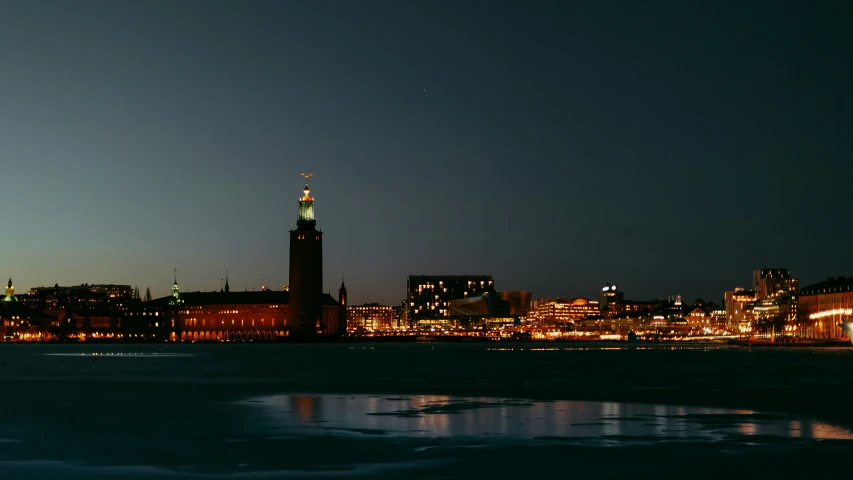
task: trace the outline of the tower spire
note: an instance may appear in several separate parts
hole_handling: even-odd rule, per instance
[[[8,283],[6,287],[6,294],[5,301],[8,302],[16,301],[16,297],[14,295],[14,288],[13,283],[11,278],[10,276]]]
[[[224,290],[226,293],[230,292],[230,290],[228,278],[228,270],[226,270],[226,273]]]
[[[306,183],[303,191],[303,195],[299,201],[299,213],[297,223],[298,228],[307,227],[314,227],[316,223],[314,207],[314,199],[310,195],[310,189],[308,185],[308,179],[313,176],[311,173],[306,174],[302,172],[301,176],[305,178]]]
[[[343,273],[342,275],[342,280],[341,285],[339,291],[339,302],[341,305],[345,307],[346,305],[347,290],[345,286],[344,277]]]
[[[174,269],[174,283],[172,287],[172,295],[176,301],[177,300],[178,300],[180,296],[179,288],[177,280],[177,271],[175,267]]]

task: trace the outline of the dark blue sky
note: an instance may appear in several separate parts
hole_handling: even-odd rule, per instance
[[[0,1],[0,198],[4,214],[0,275],[13,276],[20,291],[39,284],[128,283],[166,295],[176,266],[184,290],[218,289],[227,268],[234,289],[287,284],[288,230],[296,219],[301,172],[312,172],[319,224],[325,232],[325,289],[336,290],[343,272],[354,301],[401,302],[407,274],[493,274],[499,290],[533,289],[535,296],[592,296],[606,280],[620,285],[632,299],[681,294],[720,300],[725,289],[750,283],[752,269],[784,265],[806,283],[853,272],[850,182],[853,178],[853,34],[850,2],[458,2]]]

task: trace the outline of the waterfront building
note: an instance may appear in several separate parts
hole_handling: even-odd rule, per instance
[[[708,303],[698,297],[691,306],[684,306],[684,319],[692,329],[701,329],[707,332],[721,332],[726,330],[725,310],[721,309],[715,303]]]
[[[514,291],[512,292],[498,292],[499,298],[506,304],[506,308],[508,308],[507,315],[518,318],[527,316],[529,314],[532,304],[533,291]]]
[[[601,305],[599,301],[582,298],[558,298],[554,299],[539,299],[534,302],[533,310],[527,318],[533,323],[540,326],[558,326],[562,325],[573,324],[579,321],[600,317],[601,313]]]
[[[517,292],[487,292],[477,296],[448,301],[449,315],[453,319],[452,325],[464,328],[489,329],[504,326],[512,326],[518,324],[521,318],[527,316],[530,310],[532,292],[526,291]]]
[[[761,298],[751,303],[744,305],[744,313],[754,331],[761,331],[766,333],[793,334],[797,329],[797,320],[798,300],[796,294],[785,291],[780,291],[773,295]]]
[[[258,292],[180,292],[176,281],[172,295],[143,303],[139,311],[132,313],[121,332],[130,335],[151,335],[161,340],[184,341],[258,341],[279,339],[289,335],[287,323],[289,311],[289,292],[265,290]],[[340,312],[335,307],[330,313],[336,318]]]
[[[774,332],[792,334],[796,329],[796,324],[798,305],[797,295],[799,290],[799,280],[791,277],[790,270],[783,268],[765,268],[753,271],[753,290],[747,290],[740,287],[725,293],[727,324],[729,331],[742,334],[769,333]]]
[[[450,312],[449,301],[479,296],[485,293],[495,292],[494,282],[491,275],[470,276],[466,275],[461,276],[449,275],[421,276],[411,275],[407,278],[407,299],[408,319],[411,326],[425,320],[434,320],[443,325],[450,320]]]
[[[54,312],[72,309],[78,312],[83,311],[98,311],[106,309],[124,311],[130,309],[134,302],[133,291],[129,285],[99,284],[84,284],[72,286],[61,286],[57,284],[52,287],[33,287],[25,294],[19,296],[18,300],[32,308]]]
[[[390,330],[396,327],[398,320],[395,307],[391,306],[381,305],[377,303],[366,303],[362,305],[352,306],[346,307],[347,317],[347,329],[349,332],[360,331],[369,331]]]
[[[32,308],[19,301],[14,292],[15,290],[11,277],[6,287],[6,295],[0,303],[0,342],[9,341],[44,341],[52,338],[49,329],[56,319],[50,315]]]
[[[844,339],[846,335],[841,326],[841,322],[853,321],[853,278],[842,277],[830,277],[825,281],[802,288],[798,300],[798,320],[802,336],[813,338]]]
[[[717,331],[723,332],[727,330],[727,316],[725,308],[718,308],[711,311],[712,318],[712,323]]]
[[[703,305],[694,305],[688,308],[684,316],[684,319],[690,327],[705,329],[712,329],[715,327],[712,312],[710,309]]]
[[[616,303],[609,304],[606,310],[602,309],[602,315],[605,318],[625,318],[623,317],[636,318],[646,316],[651,312],[660,308],[665,302],[661,300],[639,301],[623,300]]]
[[[234,292],[229,288],[214,292],[181,292],[176,277],[169,296],[141,303],[136,311],[131,313],[121,329],[123,335],[149,335],[155,339],[191,341],[252,341],[280,339],[294,335],[344,335],[345,329],[346,288],[342,281],[338,302],[330,294],[322,292],[322,232],[316,229],[314,202],[306,182],[299,204],[297,228],[290,232],[290,253],[289,286],[283,291],[273,291],[265,288],[258,292]]]
[[[782,292],[787,292],[795,295],[799,290],[799,280],[791,277],[790,270],[782,268],[765,268],[753,271],[753,290],[757,299],[762,299],[775,296]]]
[[[727,327],[730,331],[734,331],[744,333],[751,331],[751,317],[745,313],[744,307],[756,300],[755,292],[741,287],[737,287],[733,290],[724,293],[727,323]]]

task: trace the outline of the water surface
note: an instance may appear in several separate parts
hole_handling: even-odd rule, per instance
[[[532,345],[341,345],[0,345],[0,478],[443,478],[517,478],[537,474],[560,477],[607,478],[688,476],[702,478],[774,475],[782,477],[814,475],[815,465],[826,471],[843,471],[853,447],[850,429],[829,419],[850,394],[852,350],[705,348],[608,350],[591,346],[552,347]],[[715,403],[756,404],[756,408],[707,408],[692,406]],[[612,401],[584,401],[592,395]]]

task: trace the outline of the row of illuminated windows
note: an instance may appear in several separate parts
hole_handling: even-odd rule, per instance
[[[198,318],[184,319],[184,326],[190,326],[194,327],[199,326],[209,326],[226,325],[228,320],[222,319],[218,321],[214,319],[201,319],[200,325]],[[239,323],[240,326],[274,326],[275,324],[275,319],[271,319],[270,323],[266,325],[266,320],[262,319],[256,324],[256,320],[252,319],[248,321],[241,319]],[[230,319],[230,325],[233,326],[239,325],[238,324],[235,319]]]
[[[190,309],[177,311],[180,314],[197,314],[201,313],[216,314],[229,314],[252,313],[272,313],[272,310],[278,309],[280,305],[270,305],[262,308],[248,308],[241,310],[228,310],[206,311],[202,306],[193,307]]]

